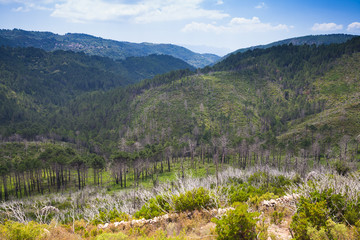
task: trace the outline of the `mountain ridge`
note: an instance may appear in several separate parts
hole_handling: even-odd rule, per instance
[[[232,52],[227,54],[214,63],[215,64],[223,60],[233,54],[235,54],[241,52],[245,52],[250,50],[259,49],[264,49],[269,48],[274,46],[283,45],[283,44],[287,45],[291,44],[296,45],[301,45],[305,44],[312,45],[312,44],[319,45],[326,44],[324,45],[332,44],[336,44],[343,43],[355,37],[357,37],[357,35],[345,34],[326,34],[322,35],[309,35],[291,38],[286,39],[277,41],[262,45],[258,45],[245,48],[241,48]]]
[[[80,52],[84,52],[87,54],[108,57],[118,60],[122,60],[128,57],[134,57],[145,56],[153,54],[159,54],[170,55],[180,59],[197,68],[206,66],[218,60],[220,57],[214,54],[202,54],[196,53],[184,47],[172,44],[137,43],[107,39],[81,33],[68,33],[64,35],[55,34],[50,32],[45,32],[27,31],[18,29],[8,30],[2,29],[0,32],[0,45],[16,47],[34,47],[43,49],[47,51],[62,50],[70,50]]]

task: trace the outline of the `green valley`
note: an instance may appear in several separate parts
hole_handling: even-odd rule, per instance
[[[184,61],[165,55],[134,56],[119,60],[65,51],[47,52],[41,49],[0,47],[0,201],[0,223],[0,237],[7,239],[79,239],[273,239],[277,239],[276,232],[287,236],[280,239],[358,239],[360,226],[359,184],[360,142],[360,38],[340,35],[333,44],[284,44],[236,52],[214,65],[196,70]]]

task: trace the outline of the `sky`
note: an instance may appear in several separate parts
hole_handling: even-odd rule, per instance
[[[11,29],[15,28],[34,31],[48,31],[59,34],[74,33],[83,33],[114,40],[134,42],[169,43],[184,46],[194,51],[202,53],[207,52],[222,55],[241,48],[270,43],[288,38],[310,35],[340,33],[360,35],[360,0],[300,0],[171,0],[30,0],[0,0],[0,29]]]

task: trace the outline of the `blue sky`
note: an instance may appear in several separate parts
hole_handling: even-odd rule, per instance
[[[122,41],[139,42],[168,43],[182,45],[199,52],[211,52],[221,55],[240,48],[269,43],[275,41],[293,37],[318,34],[345,33],[360,35],[360,0],[344,0],[340,1],[328,0],[305,0],[299,1],[285,0],[145,0],[5,0],[0,0],[0,28],[5,29],[17,28],[38,31],[49,31],[60,34],[70,33],[85,33],[105,38]]]

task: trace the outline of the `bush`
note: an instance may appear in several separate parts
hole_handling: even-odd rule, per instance
[[[99,235],[94,239],[97,240],[124,240],[128,239],[128,236],[123,233],[119,232],[120,233],[104,233],[100,235]]]
[[[232,187],[230,191],[230,202],[231,204],[235,202],[246,202],[249,198],[249,194],[242,189],[237,188],[233,187]]]
[[[281,223],[283,221],[284,213],[285,212],[281,212],[275,211],[271,214],[271,223],[277,224],[276,225]]]
[[[344,215],[345,220],[346,218],[347,223],[352,224],[350,225],[355,225],[356,223],[360,218],[360,198],[359,200],[358,198],[357,203],[352,202],[348,203],[348,207],[347,205]]]
[[[217,239],[221,240],[240,239],[256,239],[256,224],[259,213],[252,213],[248,212],[248,206],[244,203],[239,203],[234,210],[229,210],[226,215],[225,215],[220,219],[215,218],[211,220],[216,223],[216,228],[215,230],[218,235]]]
[[[348,240],[353,239],[351,235],[351,231],[344,224],[336,223],[330,219],[326,221],[326,223],[325,227],[321,227],[319,231],[314,227],[308,227],[307,231],[308,235],[311,240],[334,239],[344,239]]]
[[[147,203],[143,205],[141,209],[135,213],[134,217],[140,219],[142,218],[149,219],[165,214],[170,211],[172,210],[172,209],[167,201],[160,195],[159,195],[155,197],[157,198],[151,198]]]
[[[314,228],[317,230],[319,230],[326,225],[326,222],[328,218],[328,211],[326,207],[326,201],[322,201],[313,203],[308,199],[302,197],[299,202],[299,206],[295,214],[292,219],[291,227],[294,233],[295,239],[301,239],[305,240],[310,239],[308,232],[308,228]]]
[[[41,235],[45,234],[45,229],[49,226],[45,225],[42,225],[32,221],[28,223],[22,223],[11,221],[6,221],[5,224],[0,226],[0,235],[1,239],[16,240],[33,240],[41,238]]]
[[[179,195],[180,196],[174,196],[173,198],[175,206],[175,210],[178,211],[188,211],[199,210],[203,208],[207,209],[216,207],[217,205],[215,201],[214,200],[215,196],[212,195],[209,190],[207,190],[202,187],[200,187]]]
[[[260,205],[261,202],[265,200],[276,199],[279,197],[273,193],[266,192],[266,193],[261,195],[261,196],[256,195],[252,197],[250,197],[249,201],[251,205],[255,207],[257,209],[259,209]]]
[[[339,160],[334,163],[334,167],[338,174],[341,175],[345,176],[350,170],[350,168],[347,163],[343,162]]]
[[[115,209],[109,211],[108,210],[100,211],[99,213],[92,222],[95,226],[96,225],[100,223],[117,222],[124,221],[128,221],[129,217],[129,215],[125,213],[119,211]]]

